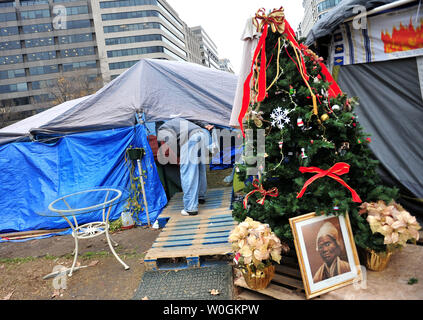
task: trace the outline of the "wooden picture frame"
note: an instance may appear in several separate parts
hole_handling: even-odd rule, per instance
[[[353,236],[348,213],[344,216],[318,216],[314,213],[304,215],[290,219],[290,225],[293,233],[295,246],[307,300],[328,292],[353,283],[361,279],[361,268]]]

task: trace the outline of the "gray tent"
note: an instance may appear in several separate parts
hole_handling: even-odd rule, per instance
[[[142,59],[138,63],[93,95],[67,102],[0,130],[0,145],[9,142],[25,140],[40,134],[45,135],[63,135],[72,133],[103,130],[133,126],[136,122],[136,113],[145,113],[145,122],[165,121],[179,116],[188,120],[203,120],[220,126],[229,126],[233,101],[237,83],[237,77],[233,74],[186,62],[148,59]]]
[[[359,97],[360,105],[356,112],[366,132],[372,135],[371,149],[382,164],[381,174],[385,181],[400,187],[403,196],[402,203],[417,212],[423,212],[421,203],[423,196],[423,133],[422,129],[423,116],[423,43],[414,40],[421,38],[423,10],[418,1],[364,1],[344,0],[317,23],[308,35],[306,43],[324,58],[342,90],[350,96]],[[352,19],[354,5],[365,5],[368,9],[365,26],[359,29]]]

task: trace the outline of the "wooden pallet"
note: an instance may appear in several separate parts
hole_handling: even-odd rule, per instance
[[[275,275],[268,287],[262,290],[254,290],[249,288],[242,276],[238,277],[234,283],[237,286],[243,289],[239,294],[239,299],[252,300],[277,299],[278,300],[305,300],[306,297],[299,267],[296,258],[289,256],[288,257],[284,256],[280,265],[275,265]]]
[[[222,188],[209,190],[206,197],[206,203],[199,206],[199,215],[194,217],[188,216],[182,216],[179,212],[183,209],[182,198],[182,193],[175,194],[162,214],[161,218],[169,218],[168,222],[146,255],[144,262],[148,270],[156,270],[160,269],[160,262],[165,260],[174,259],[180,259],[185,260],[185,267],[200,267],[202,257],[217,256],[227,256],[232,254],[231,244],[228,241],[229,234],[237,224],[232,217],[232,210],[230,210],[232,190],[231,188]]]

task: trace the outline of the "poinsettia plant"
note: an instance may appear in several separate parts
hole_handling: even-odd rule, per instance
[[[369,224],[371,229],[374,234],[378,233],[383,236],[387,251],[392,251],[403,248],[409,240],[416,242],[419,238],[419,231],[421,227],[414,216],[413,216],[400,205],[394,201],[390,202],[388,205],[383,201],[377,201],[379,202],[363,203],[360,207],[360,215],[367,215],[366,219]]]
[[[253,266],[256,270],[261,269],[275,262],[280,263],[282,250],[286,252],[290,249],[286,244],[281,243],[280,239],[271,231],[269,225],[258,222],[248,217],[244,222],[240,223],[231,233],[229,237],[229,241],[232,242],[232,247],[235,253],[237,261],[240,266]]]

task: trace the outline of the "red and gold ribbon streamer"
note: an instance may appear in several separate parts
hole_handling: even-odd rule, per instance
[[[300,167],[300,171],[303,173],[318,173],[308,180],[303,187],[301,191],[296,198],[301,198],[304,194],[308,186],[312,184],[316,180],[327,176],[335,180],[340,183],[348,189],[352,194],[352,198],[354,202],[361,203],[362,201],[356,191],[343,181],[339,176],[349,173],[350,166],[346,163],[338,163],[328,170],[323,170],[319,168],[315,167]]]
[[[261,36],[253,57],[251,71],[244,82],[243,91],[243,96],[241,110],[238,119],[243,136],[245,137],[243,125],[243,120],[248,110],[251,99],[251,89],[250,85],[254,74],[254,66],[258,71],[257,92],[254,98],[257,103],[261,102],[266,98],[266,93],[276,81],[273,81],[269,88],[266,88],[266,40],[268,33],[269,24],[274,33],[277,32],[286,36],[294,50],[298,64],[297,65],[300,73],[305,83],[310,90],[313,101],[313,111],[314,115],[318,116],[317,100],[308,82],[309,78],[303,56],[303,54],[308,56],[318,62],[322,69],[322,73],[330,84],[329,91],[329,96],[333,98],[342,93],[339,87],[326,67],[322,62],[320,58],[304,45],[298,43],[293,29],[285,18],[283,7],[279,9],[274,9],[268,16],[262,7],[256,14],[252,21],[256,27],[258,32],[262,32]],[[261,55],[259,69],[257,64],[259,55]],[[277,53],[280,54],[280,49]]]
[[[265,41],[267,36],[268,25],[265,25],[263,32],[256,49],[254,55],[250,73],[247,77],[244,83],[243,92],[243,97],[241,110],[238,119],[243,136],[245,137],[243,126],[243,120],[249,106],[251,98],[251,90],[250,86],[251,80],[254,72],[254,68],[257,58],[261,52],[261,61],[259,73],[259,81],[258,85],[259,87],[257,96],[256,101],[260,102],[264,100],[266,92],[266,74],[265,70],[266,66],[266,55],[265,53],[266,45]]]
[[[270,190],[267,191],[263,188],[258,179],[254,179],[253,184],[252,182],[253,185],[256,189],[248,193],[245,197],[243,202],[244,206],[244,209],[247,209],[248,199],[252,194],[259,192],[262,196],[263,197],[256,201],[258,204],[263,205],[266,198],[266,196],[276,197],[280,196],[277,188],[275,187]]]
[[[254,71],[254,67],[257,66],[258,57],[261,55],[260,60],[260,66],[258,78],[258,88],[255,100],[258,103],[265,99],[268,88],[266,88],[266,40],[268,33],[269,24],[273,32],[277,31],[282,34],[285,29],[285,18],[283,8],[275,10],[268,15],[265,14],[265,10],[262,8],[257,12],[253,22],[256,25],[258,32],[262,32],[261,36],[253,57],[251,70],[244,83],[243,92],[243,97],[241,110],[238,119],[243,136],[245,136],[243,125],[243,120],[248,109],[251,99],[251,90],[250,86]]]
[[[317,55],[305,45],[301,44],[300,46],[302,51],[305,55],[309,57],[317,63],[318,63],[321,68],[321,73],[325,76],[326,80],[326,81],[330,83],[330,85],[328,89],[329,93],[329,97],[334,98],[335,98],[340,94],[342,94],[342,90],[341,90],[324,63],[323,62],[323,58],[322,58]]]

